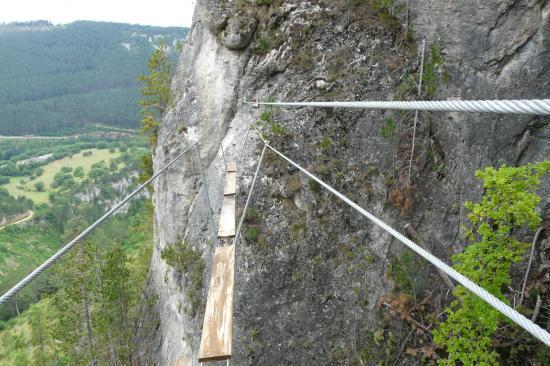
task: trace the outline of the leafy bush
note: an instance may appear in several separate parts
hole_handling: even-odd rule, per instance
[[[503,166],[497,169],[491,167],[478,171],[475,175],[483,181],[484,195],[480,203],[466,202],[465,206],[470,212],[468,216],[472,226],[467,231],[467,239],[478,241],[465,248],[464,252],[454,256],[453,261],[457,270],[500,299],[506,301],[502,289],[511,284],[510,267],[521,260],[528,245],[517,240],[515,236],[520,228],[527,227],[533,231],[541,222],[540,216],[535,210],[541,199],[535,192],[540,183],[540,178],[550,169],[550,162],[546,161],[538,164],[530,164],[520,167]],[[448,318],[433,332],[435,344],[447,348],[448,358],[439,360],[440,365],[454,366],[458,362],[465,365],[481,364],[498,366],[498,356],[493,347],[492,338],[502,321],[508,321],[500,313],[462,286],[458,286],[453,292],[456,298],[446,310]]]
[[[36,182],[34,185],[35,188],[37,192],[43,192],[45,189],[45,184],[42,182]]]
[[[78,167],[74,169],[73,176],[75,177],[81,178],[85,175],[83,167]]]
[[[71,174],[61,173],[63,172],[59,172],[54,175],[54,176],[52,184],[51,183],[52,188],[57,188],[63,185],[66,180],[73,180],[73,178]]]

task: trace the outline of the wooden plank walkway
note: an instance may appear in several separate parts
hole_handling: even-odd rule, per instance
[[[227,246],[217,247],[215,251],[209,287],[199,353],[199,362],[205,362],[231,359],[232,349],[233,298],[234,278],[235,244]],[[236,162],[228,162],[224,185],[224,194],[218,228],[218,238],[223,239],[230,239],[235,237],[236,223],[235,217],[236,195]]]
[[[224,195],[232,195],[236,194],[236,172],[227,172],[225,178],[224,191]]]
[[[231,238],[235,236],[235,222],[236,224],[235,215],[236,189],[236,162],[227,162],[227,170],[224,183],[224,194],[220,216],[218,230],[218,238]]]
[[[235,205],[236,207],[235,199],[235,195],[228,195],[224,196],[222,206],[219,222],[218,233],[218,238],[230,238],[235,236],[235,230],[236,232],[235,223]]]
[[[227,165],[227,172],[236,172],[236,162],[228,162]]]
[[[231,358],[232,350],[233,299],[234,283],[234,272],[235,250],[234,245],[230,245],[216,248],[209,287],[208,298],[206,307],[199,353],[199,361],[202,362],[224,360]]]

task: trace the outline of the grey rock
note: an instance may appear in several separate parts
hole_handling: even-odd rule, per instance
[[[197,248],[206,262],[201,299],[205,298],[216,240],[213,233],[219,216],[225,159],[239,161],[237,207],[242,211],[262,145],[253,131],[244,144],[247,126],[258,121],[262,111],[241,103],[250,99],[309,100],[391,100],[407,66],[416,58],[399,47],[396,35],[380,22],[348,24],[347,17],[308,1],[283,1],[276,13],[273,34],[283,35],[281,43],[263,55],[251,54],[245,49],[254,33],[254,21],[237,18],[236,1],[198,0],[194,24],[185,44],[173,84],[177,102],[162,121],[154,163],[156,172],[181,150],[198,141],[202,162],[193,151],[155,182],[155,246],[151,266],[151,293],[159,297],[156,309],[160,323],[155,339],[158,348],[151,357],[159,364],[196,365],[202,324],[202,312],[194,317],[183,310],[189,301],[180,277],[160,258],[163,248],[183,239]],[[368,347],[368,334],[387,326],[377,315],[379,301],[393,291],[394,283],[386,276],[392,256],[405,250],[386,233],[323,191],[314,193],[306,177],[301,177],[299,189],[288,189],[288,176],[297,173],[269,153],[251,203],[259,215],[260,240],[242,240],[237,246],[237,259],[233,361],[235,365],[350,364],[361,347]],[[550,154],[549,120],[530,116],[445,113],[421,113],[419,151],[412,210],[403,215],[387,201],[394,173],[409,155],[399,156],[399,142],[406,138],[407,119],[391,138],[380,134],[387,118],[400,119],[399,114],[383,111],[315,109],[275,109],[270,118],[284,129],[284,137],[271,136],[273,145],[317,174],[326,174],[331,184],[390,225],[398,228],[411,221],[428,249],[445,260],[465,245],[460,229],[467,219],[463,201],[480,199],[483,189],[474,175],[477,168],[504,163],[512,165],[547,159]],[[411,19],[418,43],[423,38],[440,45],[451,80],[439,85],[435,99],[527,98],[540,96],[550,89],[549,43],[549,2],[527,0],[446,2],[428,0],[411,2]],[[550,178],[545,177],[541,186],[542,215],[550,219]],[[320,149],[320,142],[327,137],[330,146]],[[415,359],[405,359],[400,365],[417,364]],[[199,164],[205,169],[206,183],[201,179]],[[259,128],[270,135],[270,126],[264,123]],[[343,359],[335,362],[334,357],[343,353]],[[181,125],[187,127],[185,134],[179,133]],[[326,79],[329,87],[316,83]],[[218,128],[223,142],[220,150]],[[360,258],[370,258],[367,266]]]
[[[237,16],[230,18],[225,28],[219,35],[221,41],[229,50],[240,50],[245,48],[250,44],[258,22],[257,19],[243,16]]]

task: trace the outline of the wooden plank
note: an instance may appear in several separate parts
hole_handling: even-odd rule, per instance
[[[233,237],[235,236],[235,195],[228,195],[223,197],[222,207],[219,222],[218,233],[218,237],[222,238]]]
[[[232,349],[233,298],[235,249],[234,245],[215,248],[214,258],[204,319],[199,354],[199,361],[204,362],[231,359]]]
[[[224,190],[224,195],[232,195],[236,194],[236,172],[227,172],[225,177]]]
[[[236,162],[228,162],[227,165],[227,172],[236,172]]]

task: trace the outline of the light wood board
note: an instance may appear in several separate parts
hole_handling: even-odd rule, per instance
[[[235,236],[235,205],[236,207],[235,199],[235,195],[228,195],[223,197],[223,202],[219,222],[218,233],[218,237],[222,238],[233,237]]]
[[[228,162],[227,165],[227,172],[236,172],[236,167],[237,169],[236,162]]]
[[[199,353],[199,362],[222,360],[231,359],[232,347],[233,298],[234,284],[234,273],[235,251],[234,245],[216,248],[213,264],[206,307]]]
[[[236,194],[236,172],[227,172],[225,177],[224,190],[224,195],[229,195]]]

